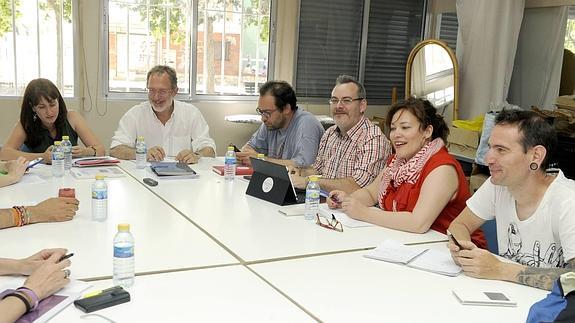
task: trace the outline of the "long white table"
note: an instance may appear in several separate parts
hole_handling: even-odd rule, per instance
[[[148,188],[171,205],[246,262],[264,261],[370,248],[374,247],[388,237],[407,244],[446,241],[446,235],[431,230],[424,234],[414,234],[378,227],[345,228],[342,233],[320,227],[313,221],[307,221],[301,216],[285,217],[278,212],[279,206],[245,194],[249,182],[238,177],[233,181],[227,181],[221,176],[212,171],[212,166],[224,164],[220,158],[202,158],[199,163],[191,166],[199,175],[198,179],[159,180],[159,185]],[[123,161],[120,166],[141,182],[144,177],[158,178],[148,169],[136,169],[134,161]]]
[[[314,321],[311,317],[243,266],[223,267],[136,277],[135,285],[129,289],[132,301],[95,312],[117,322],[309,322]],[[85,320],[80,317],[85,313],[70,305],[50,322],[106,322],[100,318]],[[112,281],[95,281],[93,289],[104,289],[112,286]]]
[[[525,322],[530,305],[544,297],[549,292],[512,283],[471,278],[462,274],[456,277],[450,277],[415,269],[402,265],[362,257],[365,252],[346,253],[258,264],[248,266],[269,282],[322,321],[329,322],[513,322]],[[518,303],[517,307],[498,307],[461,305],[452,294],[453,289],[503,292]],[[445,248],[444,242],[427,245],[433,248]]]
[[[80,202],[79,210],[73,220],[59,223],[42,223],[0,230],[0,256],[8,258],[24,258],[44,248],[57,247],[64,247],[75,253],[72,259],[72,277],[80,279],[107,278],[112,275],[112,266],[113,237],[117,231],[117,223],[130,223],[132,232],[135,238],[136,274],[188,268],[194,268],[239,263],[236,259],[182,216],[129,176],[107,179],[109,199],[107,222],[95,222],[91,220],[91,185],[94,180],[78,180],[68,174],[62,178],[47,177],[40,183],[27,183],[31,178],[26,178],[22,183],[2,188],[0,192],[0,207],[10,207],[14,205],[33,204],[58,195],[58,189],[64,187],[73,187]],[[33,173],[45,175],[49,167],[35,169]]]

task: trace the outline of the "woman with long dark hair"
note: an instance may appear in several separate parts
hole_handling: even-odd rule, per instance
[[[12,160],[21,156],[29,160],[41,157],[47,162],[51,162],[51,150],[54,141],[61,141],[63,136],[68,136],[73,146],[72,157],[101,156],[105,154],[105,149],[99,140],[89,128],[83,117],[75,111],[68,111],[60,91],[50,80],[40,78],[31,81],[27,86],[22,101],[20,119],[13,129],[8,139],[0,152],[0,159]],[[82,141],[85,146],[78,146],[78,139]]]

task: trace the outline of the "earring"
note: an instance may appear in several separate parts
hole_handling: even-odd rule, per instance
[[[539,167],[539,165],[537,163],[533,162],[531,162],[529,167],[532,171],[536,171]]]
[[[33,121],[36,122],[37,118],[38,118],[36,113],[34,111],[33,114]]]

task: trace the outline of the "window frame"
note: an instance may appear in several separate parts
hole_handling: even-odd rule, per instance
[[[209,102],[220,101],[229,102],[256,101],[260,94],[246,95],[232,95],[200,94],[196,94],[197,63],[197,35],[198,27],[196,22],[198,21],[198,0],[191,0],[192,12],[191,20],[189,65],[190,67],[189,94],[177,94],[175,99],[188,102]],[[102,76],[102,94],[105,99],[120,100],[148,100],[146,92],[115,92],[109,91],[109,26],[108,22],[109,6],[109,0],[101,1],[102,11],[101,38],[102,36],[102,63],[100,72]],[[275,64],[275,56],[277,17],[277,9],[276,0],[270,0],[270,20],[268,46],[268,69],[267,80],[274,80]]]
[[[79,88],[84,85],[80,84],[81,80],[80,76],[78,72],[81,69],[80,54],[83,49],[81,42],[82,38],[80,35],[79,10],[79,0],[71,0],[72,10],[72,28],[73,32],[72,39],[72,47],[74,51],[73,60],[73,86],[74,88],[72,96],[65,96],[65,92],[64,89],[59,89],[64,99],[78,99],[82,92]],[[22,98],[23,93],[20,95],[0,95],[0,100],[17,100]],[[14,12],[15,7],[13,0],[11,6]],[[15,23],[15,18],[13,15],[12,20],[13,26]],[[13,39],[13,43],[15,44],[17,40]],[[16,81],[15,85],[17,86],[17,82],[18,78],[16,77]],[[15,65],[13,68],[18,69]],[[16,50],[14,47],[14,54]],[[37,78],[42,76],[38,75]]]

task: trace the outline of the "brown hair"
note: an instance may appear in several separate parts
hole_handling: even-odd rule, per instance
[[[424,131],[430,124],[433,128],[432,137],[431,139],[442,138],[444,142],[447,142],[447,137],[449,134],[449,129],[442,116],[437,113],[437,109],[427,100],[411,97],[407,99],[402,100],[393,105],[388,112],[386,119],[386,125],[387,129],[390,129],[393,116],[400,110],[406,110],[413,114],[421,124],[420,129]]]

